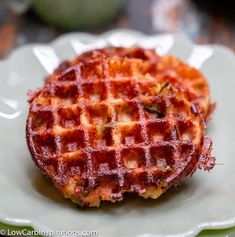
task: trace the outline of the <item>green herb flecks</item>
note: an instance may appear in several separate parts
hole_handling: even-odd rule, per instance
[[[164,118],[165,116],[165,115],[161,109],[158,105],[148,106],[150,105],[144,105],[145,110],[150,113],[152,114],[156,114],[157,118]]]
[[[164,91],[164,89],[169,88],[170,83],[167,81],[168,82],[164,83],[159,92],[160,93]]]
[[[118,122],[115,121],[107,123],[102,126],[98,128],[98,131],[101,133],[105,132],[107,129],[111,128],[115,128],[117,126]]]

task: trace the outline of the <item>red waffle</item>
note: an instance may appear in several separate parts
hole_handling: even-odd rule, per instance
[[[189,101],[195,104],[206,119],[208,118],[210,114],[213,110],[214,106],[210,104],[210,93],[209,86],[206,79],[202,74],[202,73],[186,64],[177,58],[169,55],[163,56],[158,55],[154,49],[145,49],[136,47],[130,48],[125,48],[119,47],[117,48],[112,47],[108,48],[104,48],[99,50],[89,52],[81,56],[76,58],[74,62],[77,63],[81,60],[82,61],[89,59],[91,57],[97,57],[97,55],[103,54],[103,56],[118,56],[124,58],[134,58],[142,60],[142,64],[140,70],[144,75],[149,74],[155,78],[156,78],[157,82],[169,81],[173,84],[180,84],[178,85],[185,89],[185,93]]]
[[[123,199],[123,194],[127,192],[136,193],[146,198],[156,198],[172,186],[177,185],[184,177],[191,176],[198,167],[209,170],[214,166],[214,160],[211,156],[211,140],[204,136],[205,130],[204,121],[196,106],[189,101],[182,88],[167,80],[159,82],[150,74],[147,76],[140,70],[145,62],[141,59],[112,56],[105,56],[97,50],[92,52],[84,54],[72,62],[63,63],[47,80],[43,88],[35,92],[30,99],[30,107],[26,129],[27,142],[33,159],[42,172],[51,178],[55,185],[66,198],[70,198],[81,206],[99,206],[101,200],[116,202]]]

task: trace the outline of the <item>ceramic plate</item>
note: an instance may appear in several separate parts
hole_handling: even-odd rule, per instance
[[[221,46],[202,46],[194,45],[182,36],[165,35],[147,36],[137,32],[118,30],[99,36],[80,33],[76,33],[63,36],[50,44],[38,44],[26,46],[18,49],[5,61],[0,62],[1,81],[0,92],[0,185],[1,192],[0,199],[0,221],[12,225],[24,225],[31,226],[37,230],[47,231],[52,230],[96,231],[100,237],[123,237],[195,236],[203,229],[225,228],[235,225],[235,167],[235,141],[234,137],[235,131],[234,91],[235,87],[235,58],[233,52]],[[63,60],[72,58],[83,51],[108,45],[119,46],[129,46],[137,44],[143,47],[154,48],[161,54],[169,53],[177,56],[203,72],[209,80],[213,98],[218,104],[213,121],[209,123],[208,132],[214,142],[213,154],[217,157],[217,165],[210,173],[198,171],[193,178],[189,179],[177,190],[169,192],[157,200],[144,200],[140,198],[130,198],[118,204],[108,204],[96,209],[81,210],[68,201],[63,199],[49,181],[42,176],[31,160],[25,141],[25,124],[28,107],[26,94],[28,90],[42,86],[44,77],[53,71],[56,66]]]

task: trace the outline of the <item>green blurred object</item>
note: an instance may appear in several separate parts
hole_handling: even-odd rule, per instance
[[[29,233],[33,233],[34,229],[32,227],[28,226],[16,226],[7,224],[0,222],[0,234],[3,236],[8,236],[14,232],[15,236],[33,237],[31,236],[34,236]],[[42,236],[38,234],[37,237],[44,237]]]
[[[126,0],[33,0],[33,8],[38,15],[45,21],[50,24],[61,28],[73,30],[78,29],[84,29],[97,27],[106,23],[112,20],[120,11],[125,6]]]

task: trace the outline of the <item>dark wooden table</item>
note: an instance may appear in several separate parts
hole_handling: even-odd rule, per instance
[[[88,30],[89,32],[100,33],[116,27],[123,28],[130,28],[138,30],[148,34],[152,34],[162,32],[184,33],[190,37],[193,41],[200,43],[217,43],[226,45],[235,50],[235,23],[234,19],[228,19],[228,12],[231,8],[230,6],[222,11],[216,10],[207,4],[205,8],[205,2],[212,2],[214,0],[204,1],[204,4],[198,4],[197,7],[191,2],[199,0],[171,0],[167,1],[163,0],[128,0],[126,8],[117,19],[104,27],[97,29]],[[39,42],[48,42],[60,35],[67,32],[66,30],[59,30],[45,24],[31,11],[30,11],[23,15],[18,15],[9,11],[2,0],[0,0],[0,58],[6,57],[14,48],[28,43]],[[233,4],[233,10],[235,5]]]
[[[215,0],[199,1],[204,3],[195,6],[192,2],[198,0],[127,0],[127,4],[126,8],[117,19],[104,27],[87,31],[97,34],[115,28],[132,28],[148,34],[152,34],[161,32],[182,33],[186,34],[194,41],[201,44],[212,43],[217,43],[225,45],[235,50],[235,21],[233,18],[235,6],[234,3],[232,7],[226,6],[222,9],[211,6],[207,3]],[[31,10],[23,15],[18,15],[9,11],[2,0],[0,0],[0,59],[5,58],[14,48],[28,43],[39,42],[49,42],[58,36],[68,31],[62,30],[56,29],[43,23]],[[201,236],[214,236],[215,233],[221,236],[228,236],[229,231],[235,231],[235,229],[231,229],[226,232],[222,231],[212,232],[204,231]]]

